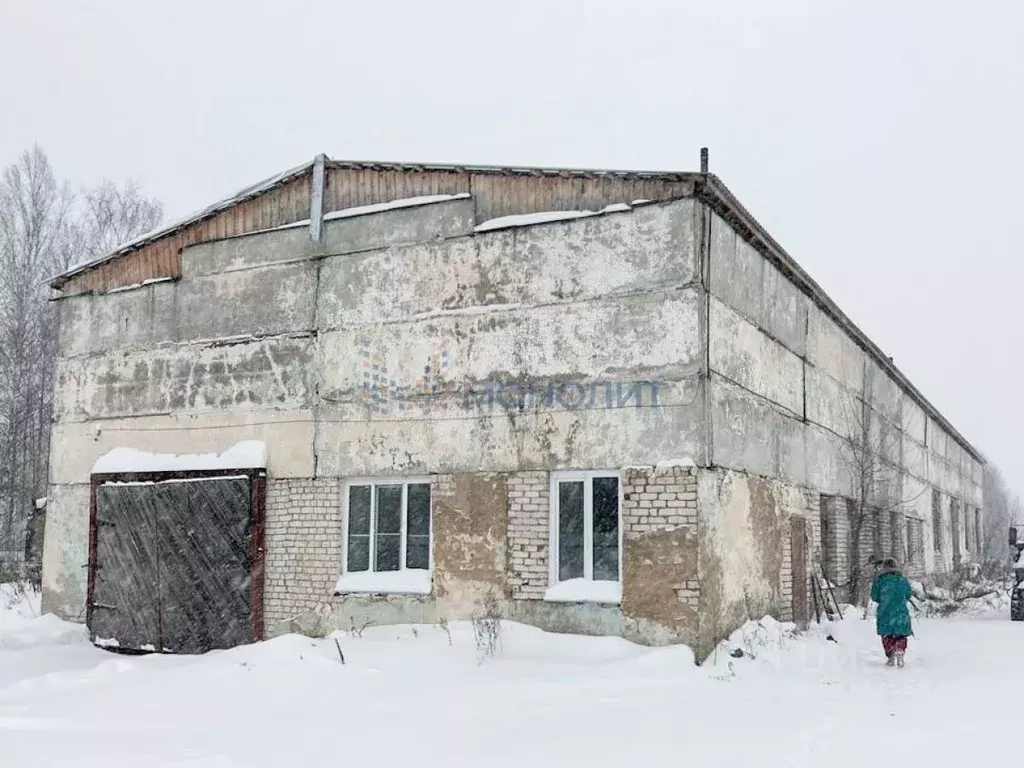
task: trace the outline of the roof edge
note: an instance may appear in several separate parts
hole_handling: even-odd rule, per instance
[[[732,217],[730,224],[738,223],[747,230],[752,239],[759,240],[762,253],[782,268],[784,272],[860,346],[889,375],[916,400],[925,413],[939,423],[972,457],[983,465],[988,463],[980,451],[957,430],[884,353],[839,307],[824,290],[768,232],[740,202],[724,183],[716,175],[704,173],[696,188],[696,197],[709,204],[719,213]]]
[[[51,288],[58,290],[72,278],[109,262],[125,254],[180,231],[211,217],[228,208],[256,197],[304,174],[312,168],[315,160],[311,160],[241,189],[236,193],[190,215],[167,225],[163,225],[128,242],[109,253],[89,261],[78,264],[46,280]]]

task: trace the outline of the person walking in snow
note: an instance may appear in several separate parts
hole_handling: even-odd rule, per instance
[[[904,667],[904,656],[907,646],[907,638],[913,634],[908,604],[912,596],[911,584],[899,569],[894,558],[887,558],[882,561],[880,569],[872,584],[870,597],[878,606],[876,617],[876,630],[881,639],[887,659],[887,666]]]

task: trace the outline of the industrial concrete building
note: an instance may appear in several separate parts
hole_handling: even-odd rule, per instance
[[[841,587],[854,557],[891,553],[916,572],[953,568],[981,548],[983,459],[711,174],[550,170],[340,162],[322,156],[55,279],[61,329],[43,580],[45,608],[88,623],[96,640],[163,651],[202,650],[289,631],[320,632],[362,624],[468,619],[492,593],[506,617],[553,630],[613,634],[652,644],[685,642],[702,652],[748,617],[813,618],[813,577],[822,570]],[[855,547],[849,531],[864,487],[870,506]]]

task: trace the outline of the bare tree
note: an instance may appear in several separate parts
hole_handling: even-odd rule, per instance
[[[120,187],[108,181],[83,192],[78,202],[66,183],[59,182],[44,152],[37,145],[0,173],[0,414],[0,453],[5,467],[0,476],[0,560],[24,551],[24,531],[35,510],[35,500],[46,494],[50,427],[57,338],[56,308],[49,300],[46,279],[77,261],[88,260],[155,226],[162,214],[160,203],[144,198],[133,183]]]
[[[845,429],[842,435],[840,461],[850,482],[847,510],[850,531],[848,597],[853,603],[866,604],[869,579],[864,577],[871,560],[881,556],[882,528],[895,512],[902,516],[924,491],[913,494],[907,492],[902,464],[904,443],[902,397],[895,408],[887,413],[881,402],[874,398],[875,368],[869,364],[866,368],[862,393],[846,392],[843,396]],[[902,540],[903,525],[899,529],[900,539],[892,545],[902,545],[904,550],[909,543]]]
[[[1012,494],[999,468],[990,462],[984,466],[983,494],[985,505],[985,528],[983,552],[986,562],[1007,564],[1008,542],[1008,531],[1011,526],[1024,523],[1020,498]]]
[[[164,209],[159,201],[145,197],[136,183],[132,180],[121,186],[107,180],[82,192],[75,228],[82,259],[90,259],[105,255],[156,227],[162,219]]]
[[[0,545],[7,553],[18,550],[22,525],[33,507],[33,499],[45,489],[49,423],[50,379],[44,363],[53,329],[44,284],[46,277],[55,264],[54,255],[61,250],[73,197],[66,184],[59,184],[43,151],[37,145],[0,174],[0,268],[4,272],[0,285],[0,453],[5,465],[0,477]]]

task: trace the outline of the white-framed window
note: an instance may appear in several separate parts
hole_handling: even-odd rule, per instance
[[[342,573],[337,585],[337,592],[429,594],[431,586],[431,487],[429,478],[373,478],[348,481],[345,486],[343,504],[343,552]]]
[[[574,471],[551,473],[551,511],[550,582],[545,598],[552,601],[617,603],[621,602],[622,542],[622,485],[618,471]]]

